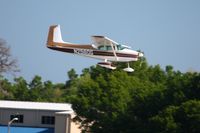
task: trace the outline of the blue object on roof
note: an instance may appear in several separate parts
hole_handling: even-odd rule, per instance
[[[54,133],[54,128],[42,128],[28,127],[23,127],[11,126],[10,129],[10,133]],[[8,131],[8,127],[6,126],[4,126],[0,125],[0,133],[7,133]]]

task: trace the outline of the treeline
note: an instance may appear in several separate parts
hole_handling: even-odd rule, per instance
[[[13,83],[12,81],[12,83],[2,77],[1,76],[2,79],[0,81],[0,99],[9,100],[30,101],[34,101],[51,102],[65,102],[65,94],[67,90],[65,89],[65,85],[61,83],[59,84],[54,84],[50,81],[47,81],[43,82],[41,77],[37,75],[37,76],[34,77],[30,83],[29,83],[22,77],[15,78]]]
[[[142,59],[143,60],[129,64],[134,68],[136,72],[130,73],[123,72],[121,68],[127,67],[123,65],[125,64],[117,63],[118,69],[113,71],[99,67],[92,67],[83,69],[82,74],[77,75],[74,69],[70,70],[68,73],[69,80],[64,83],[54,84],[50,81],[42,82],[42,78],[39,76],[35,76],[32,81],[28,83],[23,77],[15,78],[13,83],[2,77],[0,81],[0,99],[35,101],[60,102],[65,102],[72,103],[74,111],[78,114],[75,120],[80,122],[83,128],[83,132],[106,133],[185,133],[200,133],[200,73],[194,72],[189,72],[183,73],[179,71],[175,71],[172,66],[167,66],[163,70],[159,65],[149,66],[146,60]]]

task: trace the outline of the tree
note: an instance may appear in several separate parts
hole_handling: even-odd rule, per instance
[[[70,80],[73,80],[79,76],[77,75],[75,70],[74,69],[70,69],[72,70],[68,71],[68,76]]]
[[[0,39],[0,98],[8,99],[12,99],[13,97],[12,91],[10,91],[11,87],[7,80],[5,79],[3,79],[3,73],[6,73],[11,72],[11,73],[19,71],[18,67],[17,66],[17,60],[12,58],[11,54],[10,53],[10,47],[7,46],[6,42],[2,39]]]
[[[10,47],[8,47],[5,41],[1,39],[0,40],[0,75],[7,72],[15,72],[19,71],[18,67],[17,66],[17,60],[12,58],[11,54],[10,53]]]
[[[153,132],[172,133],[189,133],[187,132],[194,133],[199,133],[200,131],[200,126],[199,128],[200,122],[200,101],[198,100],[190,100],[188,101],[183,103],[179,106],[169,106],[165,109],[159,112],[158,115],[154,116],[151,119],[150,117],[151,127],[153,130]]]
[[[66,81],[66,87],[70,87],[73,83],[75,79],[76,80],[78,76],[79,75],[75,73],[77,72],[72,68],[69,72],[68,70],[68,74],[67,72],[69,79],[70,80]]]
[[[105,76],[100,75],[95,79],[91,78],[91,77],[90,73],[86,74],[79,79],[77,89],[77,97],[72,102],[73,108],[78,115],[80,119],[79,120],[86,131],[97,132],[95,133],[102,132],[107,132],[114,133],[122,131],[123,121],[120,120],[121,116],[119,116],[125,113],[129,103],[131,99],[129,91],[131,84],[129,77],[125,72],[114,72],[116,73],[111,73]]]
[[[200,73],[182,73],[179,71],[174,71],[172,66],[166,66],[165,71],[158,65],[149,67],[147,62],[144,59],[142,63],[132,63],[131,66],[138,69],[133,73],[126,73],[119,69],[112,71],[99,67],[92,67],[83,70],[83,74],[78,78],[74,82],[71,86],[75,90],[73,94],[72,101],[73,108],[77,114],[83,128],[83,132],[110,132],[123,133],[146,132],[161,132],[165,133],[170,132],[182,132],[185,130],[195,132],[199,131],[198,127],[199,123],[198,115],[194,114],[199,114],[198,109],[198,103],[189,105],[183,103],[196,99],[200,99],[200,93],[199,89],[200,77]],[[123,68],[123,64],[118,63],[118,67]],[[184,122],[185,121],[190,122],[188,127]],[[190,107],[192,115],[187,111]],[[193,110],[192,105],[197,109]],[[192,127],[190,123],[195,123]],[[182,115],[185,118],[180,119]],[[182,114],[179,118],[178,114]],[[188,117],[192,116],[192,118]]]
[[[63,102],[64,100],[63,91],[64,93],[63,87],[64,89],[64,84],[54,84],[50,81],[48,81],[42,82],[42,78],[40,76],[36,75],[30,83],[29,85],[30,91],[29,90],[30,94],[29,100],[34,101],[52,102]]]
[[[25,101],[30,100],[30,96],[28,95],[30,95],[27,82],[26,81],[23,77],[18,77],[20,78],[15,78],[14,80],[15,82],[13,86],[14,93],[13,91],[13,93],[16,100]]]
[[[31,95],[30,100],[33,101],[42,101],[42,99],[41,95],[43,94],[43,90],[44,86],[41,80],[43,79],[39,76],[37,74],[32,80],[29,85],[30,89],[30,97]]]
[[[5,99],[3,100],[8,99],[14,99],[12,86],[11,81],[10,83],[7,79],[3,78],[4,77],[0,75],[0,99]]]
[[[178,109],[176,113],[175,120],[176,118],[177,123],[181,124],[180,125],[181,132],[186,133],[190,132],[191,133],[199,133],[200,131],[200,101],[198,100],[189,100],[189,101],[182,103],[180,107]]]
[[[175,133],[180,132],[179,129],[180,131],[179,123],[177,123],[174,117],[178,109],[178,107],[174,106],[170,106],[168,107],[162,111],[157,114],[159,115],[153,116],[154,117],[150,118],[151,127],[153,130],[153,132],[159,133],[157,132],[166,133]]]

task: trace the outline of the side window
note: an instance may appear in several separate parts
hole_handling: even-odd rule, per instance
[[[110,46],[106,46],[107,50],[112,50],[112,47]]]
[[[99,46],[98,49],[101,50],[108,51],[112,50],[112,47],[110,46]],[[114,46],[114,48],[115,48],[115,47]]]
[[[99,46],[98,49],[101,50],[106,50],[104,46]]]
[[[102,50],[107,50],[107,47],[105,46],[99,46],[99,48],[97,49]]]
[[[55,117],[53,116],[42,116],[41,123],[44,124],[54,125],[55,123]]]

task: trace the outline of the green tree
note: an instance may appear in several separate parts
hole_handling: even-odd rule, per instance
[[[10,99],[14,99],[12,85],[12,83],[7,80],[8,79],[2,78],[4,77],[0,75],[0,99],[5,99],[3,100]]]
[[[13,86],[14,92],[14,96],[16,100],[25,101],[29,100],[30,96],[29,95],[29,90],[28,85],[26,81],[23,77],[18,77],[20,78],[15,78],[14,80],[15,82]]]
[[[74,83],[78,76],[79,75],[75,73],[77,72],[72,68],[69,72],[68,70],[68,75],[69,79],[70,80],[66,81],[66,87],[68,87],[72,86],[73,82]]]
[[[153,67],[149,67],[149,71],[148,69],[149,74],[149,78],[151,82],[162,84],[166,81],[166,77],[165,72],[161,69],[160,65],[157,65]]]
[[[153,132],[172,133],[189,133],[187,132],[194,133],[199,133],[200,131],[200,126],[199,128],[200,122],[200,101],[198,100],[190,100],[188,101],[183,103],[179,106],[170,106],[165,109],[162,111],[157,115],[151,118],[150,117],[151,127],[153,130]]]
[[[175,116],[177,123],[179,123],[180,124],[181,132],[186,133],[190,132],[191,133],[199,133],[200,131],[200,101],[198,100],[189,100],[189,101],[182,103],[180,107],[178,109],[176,113],[176,116]]]
[[[131,99],[130,95],[128,90],[130,89],[131,83],[128,75],[124,72],[116,72],[114,73],[109,74],[105,77],[101,75],[100,75],[95,79],[91,78],[91,74],[87,74],[83,76],[79,79],[79,83],[77,87],[78,88],[76,100],[75,98],[72,103],[74,109],[80,118],[81,123],[85,130],[89,130],[93,132],[119,132],[121,128],[117,126],[122,125],[122,123],[119,119],[126,111],[126,110]],[[128,82],[123,82],[126,81]]]
[[[30,100],[33,101],[42,101],[42,97],[44,85],[43,86],[42,78],[40,76],[36,75],[32,80],[29,85],[30,89]]]
[[[73,68],[69,71],[68,72],[68,76],[70,80],[73,80],[79,76],[77,75],[75,70]]]
[[[151,128],[153,132],[158,133],[176,133],[180,132],[179,122],[178,124],[175,119],[176,118],[174,118],[178,109],[178,107],[174,106],[170,106],[168,107],[162,111],[158,113],[159,114],[155,116],[151,118],[150,117]]]

